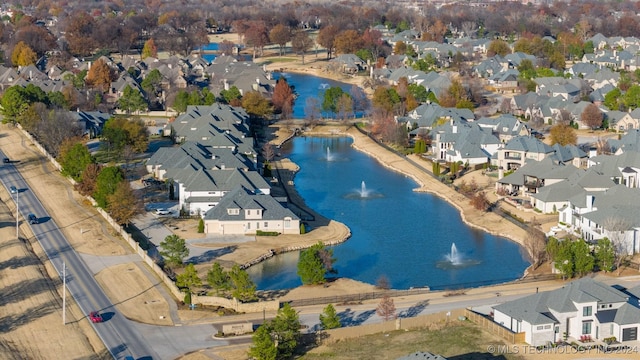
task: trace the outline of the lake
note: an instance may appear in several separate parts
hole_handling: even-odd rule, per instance
[[[387,169],[370,157],[351,148],[351,138],[325,138],[297,137],[283,146],[280,152],[301,167],[295,178],[296,189],[309,206],[326,217],[344,223],[351,229],[352,237],[342,244],[332,247],[336,258],[337,275],[373,284],[382,276],[387,277],[392,287],[398,289],[428,286],[434,289],[451,289],[507,282],[521,277],[528,264],[521,255],[519,245],[507,239],[473,229],[463,223],[458,210],[436,196],[412,191],[418,185],[411,179]],[[301,285],[297,272],[298,251],[274,257],[248,269],[249,274],[261,290],[294,288]],[[453,243],[456,251],[452,256]]]

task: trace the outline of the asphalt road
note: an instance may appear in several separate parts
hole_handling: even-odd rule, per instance
[[[25,221],[27,214],[34,213],[39,219],[39,223],[30,225],[36,238],[39,242],[61,278],[63,273],[63,262],[65,267],[67,289],[74,298],[83,313],[87,316],[92,311],[100,311],[105,321],[101,323],[93,324],[96,332],[115,359],[122,359],[126,356],[132,356],[137,359],[145,359],[160,358],[144,339],[140,336],[133,323],[125,318],[114,306],[100,287],[85,264],[68,242],[56,224],[37,197],[28,187],[26,182],[13,163],[0,164],[0,178],[8,191],[11,185],[16,187],[19,191],[12,197],[18,202],[19,218],[21,222]],[[5,158],[4,154],[0,151],[0,157]]]

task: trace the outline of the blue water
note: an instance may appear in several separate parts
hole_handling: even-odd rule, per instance
[[[218,49],[218,43],[210,43],[202,47],[203,50],[213,51],[217,51]],[[218,56],[214,54],[203,54],[202,57],[204,59],[208,62],[211,63]]]
[[[418,186],[413,180],[383,167],[375,160],[351,148],[350,138],[295,138],[281,149],[282,153],[302,168],[295,178],[296,188],[309,206],[328,218],[344,223],[351,229],[352,237],[344,243],[333,247],[339,276],[374,284],[380,276],[385,275],[394,289],[428,286],[434,289],[460,288],[505,282],[519,278],[529,264],[521,257],[518,245],[508,240],[475,230],[465,225],[456,209],[436,196],[411,191]],[[247,270],[260,289],[285,289],[302,285],[296,273],[299,253],[295,252],[276,256]],[[461,256],[461,266],[454,266],[445,258],[451,251],[454,242]],[[369,196],[365,198],[359,197],[363,180]],[[332,161],[327,160],[327,147],[329,147]]]
[[[294,87],[294,90],[297,96],[293,108],[293,119],[304,119],[306,102],[309,97],[314,97],[318,99],[318,104],[321,105],[324,95],[324,91],[332,87],[339,87],[347,93],[351,93],[353,85],[337,81],[306,74],[290,73],[282,72],[284,73],[274,72],[272,77],[276,80],[282,76],[286,79],[289,85]],[[334,114],[322,114],[326,117],[330,117]],[[359,112],[358,117],[363,115]]]

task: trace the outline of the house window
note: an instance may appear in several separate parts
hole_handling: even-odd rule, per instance
[[[551,329],[551,325],[545,325],[544,328],[546,330]]]
[[[539,330],[539,331],[544,329],[544,326],[537,326],[537,328],[535,329]]]
[[[227,209],[228,216],[229,215],[239,215],[239,209],[237,208],[231,208]]]
[[[251,214],[251,210],[247,210],[247,215],[250,215]]]
[[[247,229],[251,229],[251,223],[247,223]]]
[[[584,307],[583,308],[583,316],[591,316],[592,314],[592,307],[590,306],[586,306]]]
[[[259,222],[256,222],[256,229],[259,229],[260,227]]]
[[[586,322],[583,322],[582,325],[582,334],[591,334],[591,328],[592,322],[590,321]]]
[[[268,222],[264,222],[264,228],[268,228]]]

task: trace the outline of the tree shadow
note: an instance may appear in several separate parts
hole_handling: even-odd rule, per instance
[[[22,267],[32,266],[35,265],[40,265],[40,261],[37,259],[31,256],[15,257],[15,256],[10,259],[0,262],[0,271],[7,269],[16,269]],[[0,298],[0,302],[2,301]]]
[[[56,311],[59,309],[59,304],[53,300],[44,304],[28,309],[20,314],[10,315],[0,318],[0,333],[8,333],[15,330],[31,321],[39,319]]]
[[[258,295],[259,299],[264,300],[273,300],[284,296],[288,294],[290,290],[291,289],[281,289],[279,290],[266,290],[258,291]]]
[[[343,327],[353,326],[357,326],[362,324],[374,314],[375,314],[375,310],[368,310],[363,312],[356,316],[355,312],[349,308],[348,308],[343,311],[337,314]]]
[[[237,245],[232,245],[234,246],[229,246],[221,248],[209,250],[200,255],[191,257],[186,260],[186,263],[190,263],[197,264],[206,263],[210,262],[215,259],[222,256],[233,252],[237,249]]]
[[[489,353],[472,352],[470,353],[463,354],[452,356],[447,357],[447,359],[452,360],[506,360],[507,358],[503,355],[496,355]]]
[[[428,299],[423,301],[419,302],[406,310],[399,313],[398,316],[400,318],[407,318],[414,317],[420,314],[426,307],[429,303]]]
[[[39,278],[40,279],[26,280],[7,288],[3,289],[2,294],[0,297],[0,307],[15,302],[19,302],[41,293],[51,291],[53,284],[51,279]]]

